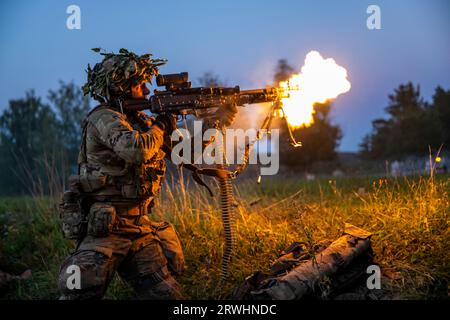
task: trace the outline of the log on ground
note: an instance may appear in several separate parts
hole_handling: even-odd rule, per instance
[[[371,263],[373,256],[370,239],[372,234],[364,230],[346,223],[343,235],[325,248],[320,249],[313,257],[305,261],[302,261],[282,275],[272,276],[263,273],[255,274],[253,278],[253,285],[249,285],[249,280],[244,288],[248,290],[246,294],[242,295],[242,286],[240,293],[242,299],[273,300],[289,300],[302,299],[312,295],[327,298],[331,291],[335,293],[340,290],[347,287],[359,279],[364,275],[368,264]],[[286,257],[293,258],[289,254],[278,259],[278,263]],[[285,259],[285,261],[292,261],[292,259]]]

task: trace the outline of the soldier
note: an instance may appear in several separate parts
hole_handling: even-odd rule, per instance
[[[70,180],[73,187],[81,191],[81,207],[76,210],[66,202],[69,198],[66,193],[62,206],[63,230],[67,237],[78,240],[77,250],[65,260],[60,268],[59,285],[61,299],[81,299],[102,298],[116,271],[135,291],[138,299],[182,299],[181,288],[170,272],[181,272],[184,266],[184,258],[178,237],[170,224],[152,222],[148,215],[160,188],[166,168],[164,159],[167,155],[162,146],[169,141],[171,133],[176,129],[176,119],[172,116],[149,117],[142,112],[128,111],[123,103],[124,99],[145,99],[149,92],[146,84],[152,80],[165,60],[155,59],[149,54],[139,56],[122,48],[118,54],[104,53],[104,60],[88,70],[88,80],[83,89],[85,93],[102,103],[91,111],[84,122],[82,143],[79,156],[79,174]],[[72,273],[68,271],[70,266],[77,266],[80,271],[81,288],[68,286]],[[233,120],[236,110],[231,108],[221,113],[218,120],[228,124]],[[86,220],[86,227],[79,221],[75,217]],[[79,212],[86,212],[86,218]],[[165,254],[167,249],[172,254]]]

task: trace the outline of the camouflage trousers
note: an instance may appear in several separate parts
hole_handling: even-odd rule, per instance
[[[150,299],[154,300],[165,299],[183,299],[180,286],[167,269],[167,262],[159,242],[152,233],[132,239],[122,235],[111,234],[106,237],[100,238],[89,236],[83,239],[76,251],[65,260],[61,266],[58,284],[61,295],[60,299],[101,299],[105,293],[110,282],[117,271],[121,278],[132,286],[138,299]],[[80,271],[80,284],[78,288],[70,285],[74,271],[74,267]]]

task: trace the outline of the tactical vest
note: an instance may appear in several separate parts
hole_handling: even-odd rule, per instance
[[[78,161],[79,165],[79,184],[81,185],[82,191],[96,197],[106,196],[108,199],[115,198],[132,201],[141,200],[146,200],[157,195],[162,184],[166,168],[164,159],[165,155],[164,151],[160,149],[157,150],[152,158],[142,163],[138,164],[127,163],[124,159],[120,158],[114,150],[102,143],[95,125],[99,119],[103,112],[109,112],[114,109],[104,105],[101,105],[92,110],[85,120],[83,127],[83,139]],[[133,130],[143,133],[148,131],[153,120],[142,112],[130,114],[123,114],[115,111],[115,121],[121,121],[124,125],[131,126]]]

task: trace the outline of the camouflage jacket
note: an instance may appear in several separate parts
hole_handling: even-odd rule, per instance
[[[158,194],[166,168],[164,160],[165,153],[162,149],[164,137],[164,131],[157,126],[152,125],[155,118],[147,116],[144,112],[122,113],[106,105],[102,105],[94,109],[85,120],[83,132],[83,141],[78,160],[80,170],[79,174],[83,191],[96,196],[104,196],[133,201],[143,201],[151,198]]]

